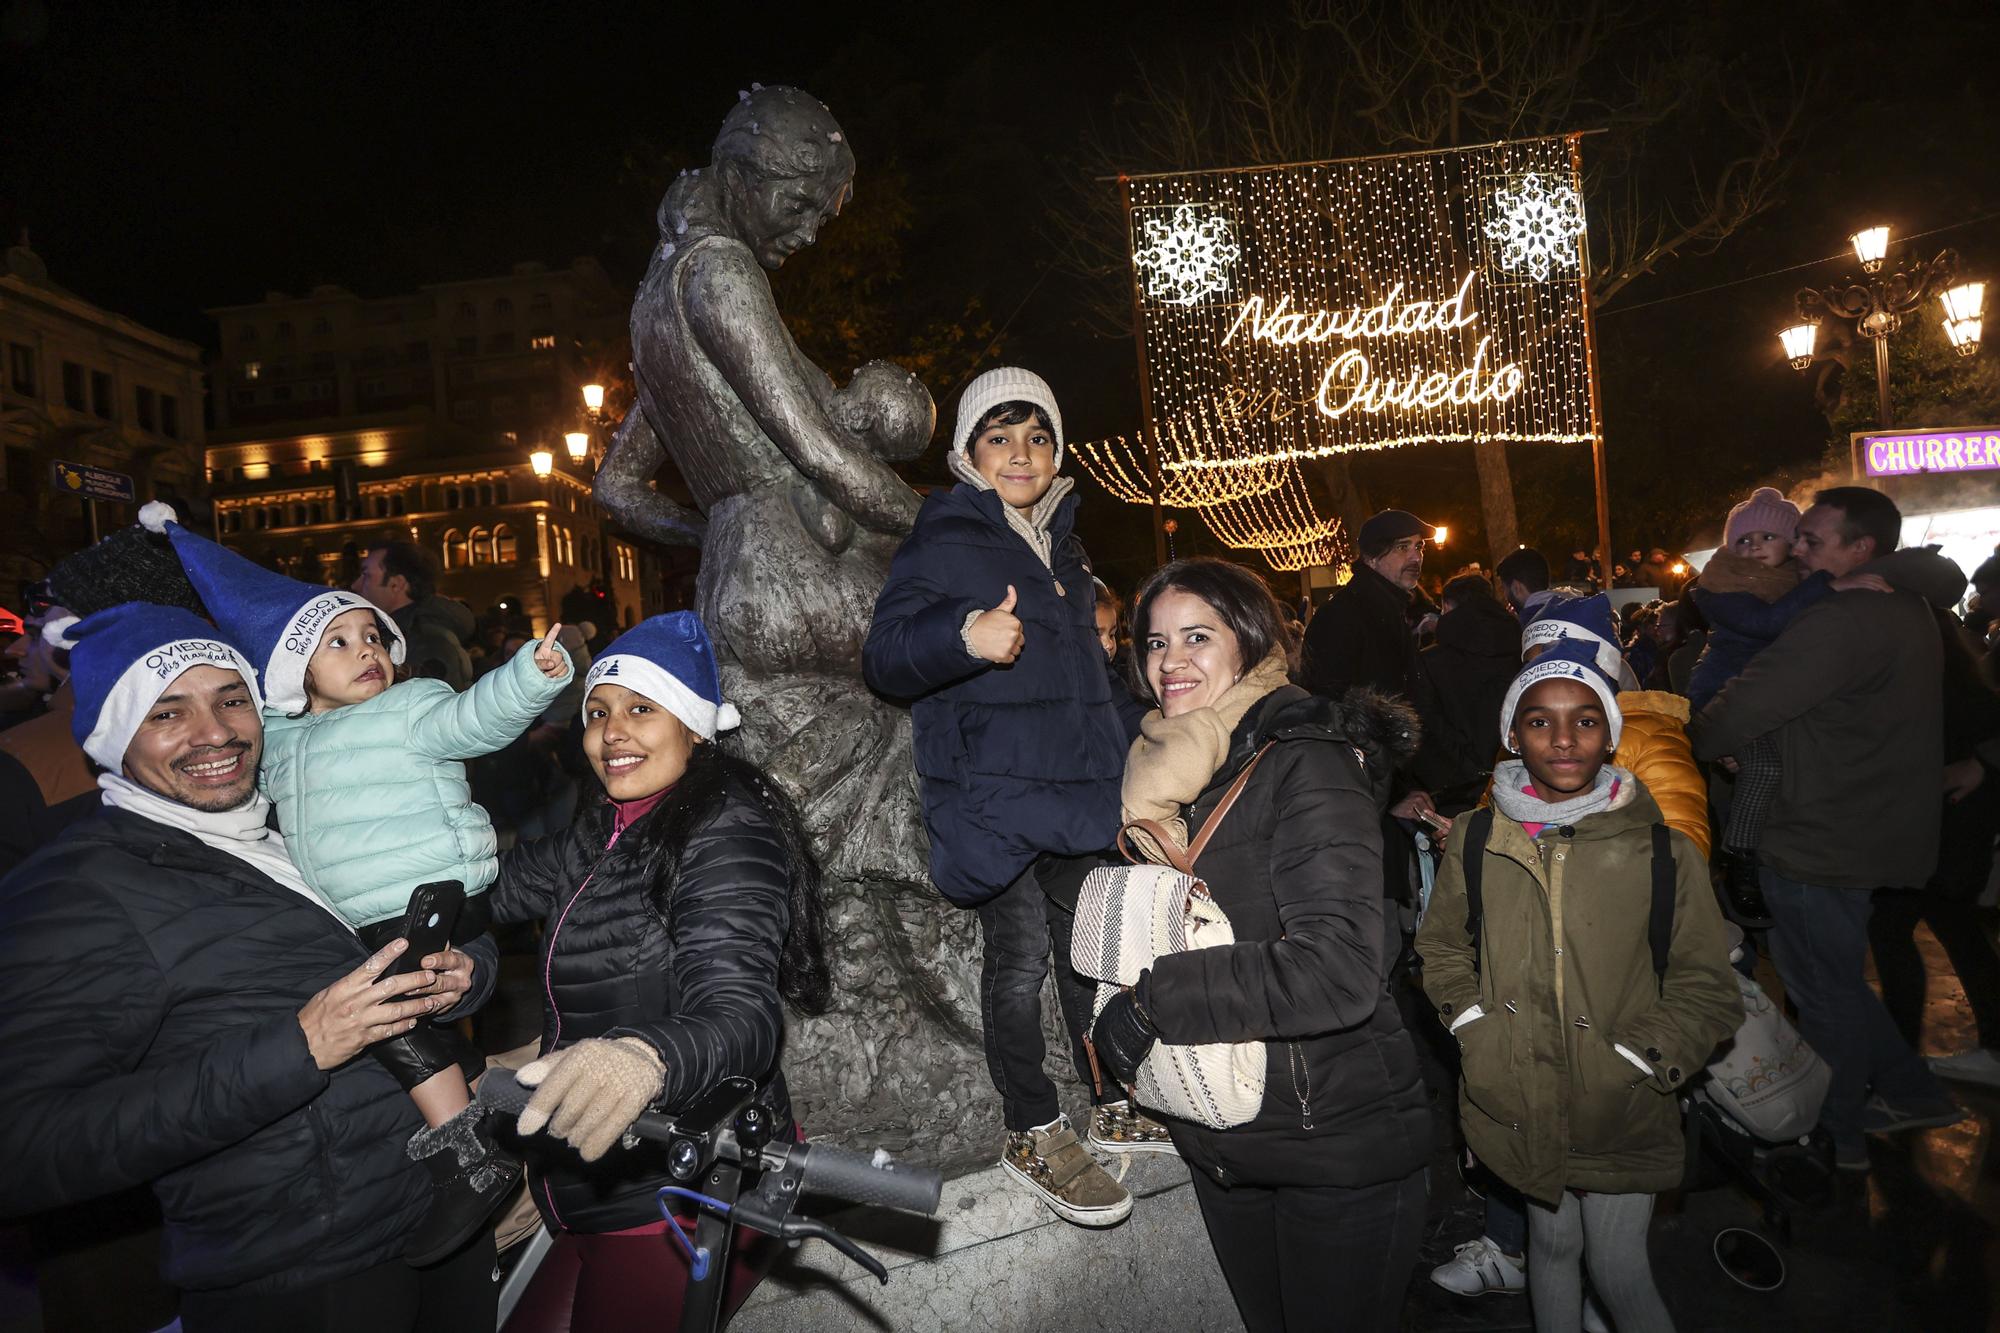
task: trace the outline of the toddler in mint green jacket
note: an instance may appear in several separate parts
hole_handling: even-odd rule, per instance
[[[181,526],[164,505],[142,508],[141,524],[170,534],[177,554],[215,622],[242,645],[263,678],[265,709],[260,785],[274,806],[289,854],[307,885],[374,950],[398,937],[411,891],[423,883],[454,879],[467,893],[452,942],[464,944],[487,929],[482,893],[497,877],[496,836],[486,812],[472,801],[463,761],[501,749],[527,729],[564,688],[573,668],[555,633],[483,677],[462,695],[435,679],[394,680],[405,653],[404,637],[392,618],[354,593],[299,582],[264,569]],[[496,1148],[471,1098],[468,1080],[484,1067],[476,1051],[451,1028],[422,1025],[369,1048],[411,1094],[429,1127],[411,1139],[410,1156],[428,1160],[438,1180],[430,1214],[405,1253],[418,1265],[444,1259],[475,1232],[510,1189],[520,1167]]]

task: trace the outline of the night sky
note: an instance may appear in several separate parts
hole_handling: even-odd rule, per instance
[[[700,163],[721,116],[750,81],[804,85],[853,129],[861,200],[875,171],[894,163],[927,213],[907,247],[901,291],[975,296],[1005,332],[1007,358],[1054,368],[1074,437],[1130,430],[1138,410],[1131,344],[1084,335],[1063,280],[1033,285],[1046,266],[1046,216],[1087,124],[1111,115],[1139,60],[1192,56],[1229,39],[1245,11],[1220,5],[794,6],[64,4],[57,0],[0,0],[0,225],[9,241],[25,226],[57,283],[169,333],[212,344],[205,308],[333,281],[368,296],[592,254],[622,283],[636,280],[650,240],[655,178],[637,168],[668,158]],[[1691,497],[1689,509],[1725,503],[1752,470],[1805,466],[1829,432],[1770,334],[1788,319],[1792,290],[1839,267],[1759,277],[1843,249],[1847,232],[1880,218],[1906,233],[1953,226],[1925,246],[1957,245],[1973,275],[2000,279],[2000,221],[1959,225],[2000,211],[2000,117],[1991,106],[1991,53],[2000,47],[2000,6],[1968,3],[1883,7],[1841,3],[1693,6],[1706,17],[1701,39],[1736,61],[1790,62],[1817,86],[1785,199],[1712,256],[1673,261],[1631,288],[1602,321],[1615,517],[1662,473],[1717,473],[1720,495]],[[1477,521],[1464,458],[1403,449],[1369,464],[1370,495],[1463,525]],[[1525,536],[1552,549],[1589,526],[1586,456],[1517,460],[1517,487],[1554,486],[1562,497]],[[1617,544],[1676,544],[1721,510],[1687,514],[1686,531],[1632,532]],[[1103,515],[1122,542],[1140,510]],[[931,385],[947,411],[952,385]]]

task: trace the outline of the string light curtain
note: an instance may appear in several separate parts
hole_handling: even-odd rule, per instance
[[[1157,480],[1142,447],[1120,437],[1074,448],[1094,477],[1121,500],[1197,509],[1225,545],[1261,551],[1280,569],[1330,562],[1342,545],[1338,522],[1317,514],[1298,465],[1347,451],[1484,440],[1589,443],[1592,433],[1581,195],[1565,138],[1551,137],[1461,150],[1129,179],[1130,236]]]

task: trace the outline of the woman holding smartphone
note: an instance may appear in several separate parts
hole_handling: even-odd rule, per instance
[[[536,1093],[519,1119],[534,1201],[557,1241],[509,1328],[591,1330],[658,1326],[679,1308],[688,1274],[681,1248],[667,1240],[655,1193],[669,1182],[663,1147],[624,1137],[641,1112],[679,1109],[726,1076],[748,1076],[781,1132],[794,1132],[779,1060],[785,1003],[806,1014],[824,1010],[830,993],[817,869],[793,804],[765,773],[720,751],[713,738],[739,721],[723,698],[712,647],[698,617],[681,612],[649,619],[615,640],[586,676],[584,750],[607,795],[565,831],[506,853],[490,898],[497,921],[538,919],[546,923],[539,963],[545,1000],[541,1055],[518,1074]],[[733,1257],[724,1317],[738,1306],[761,1275],[754,1236]]]

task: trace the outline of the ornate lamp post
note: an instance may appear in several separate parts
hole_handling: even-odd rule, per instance
[[[1963,355],[1977,347],[1983,283],[1953,287],[1960,259],[1954,250],[1944,249],[1928,262],[1907,262],[1883,275],[1890,228],[1878,225],[1855,233],[1849,238],[1865,275],[1861,280],[1799,290],[1794,300],[1801,323],[1778,334],[1791,366],[1803,370],[1812,363],[1818,323],[1829,316],[1854,322],[1857,332],[1874,343],[1878,401],[1878,427],[1892,425],[1888,383],[1888,339],[1928,299],[1943,298],[1947,314],[1946,331]]]

